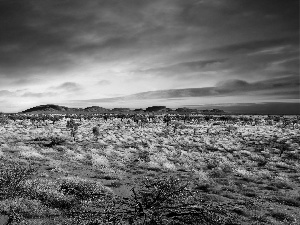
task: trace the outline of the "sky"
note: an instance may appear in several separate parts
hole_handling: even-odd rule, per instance
[[[119,107],[142,108],[154,105],[163,105],[173,108],[187,106],[195,107],[222,106],[231,110],[270,113],[275,112],[274,107],[284,107],[286,113],[300,114],[299,91],[299,0],[293,0],[85,0],[0,0],[0,112],[18,112],[34,106],[45,104],[55,104],[72,107],[88,107],[94,105],[109,108]]]

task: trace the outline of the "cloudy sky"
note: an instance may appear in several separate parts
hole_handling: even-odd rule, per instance
[[[0,112],[17,112],[41,104],[56,104],[73,107],[85,107],[96,105],[109,108],[116,107],[128,107],[137,108],[155,105],[165,105],[170,107],[214,105],[245,108],[264,105],[264,113],[272,112],[274,104],[279,107],[283,107],[292,113],[298,112],[299,92],[299,0],[85,0],[0,0]],[[272,106],[268,112],[268,104]]]

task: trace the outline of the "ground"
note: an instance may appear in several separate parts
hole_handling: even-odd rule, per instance
[[[210,209],[215,216],[219,216],[221,224],[300,224],[300,133],[299,124],[290,123],[284,125],[280,122],[268,123],[264,122],[266,117],[258,117],[260,122],[254,124],[244,124],[238,121],[232,123],[220,121],[202,121],[192,122],[174,121],[168,126],[160,121],[140,126],[131,121],[116,119],[106,121],[97,118],[79,121],[80,125],[74,140],[66,126],[66,119],[37,126],[28,121],[10,121],[0,127],[0,156],[2,187],[4,191],[0,192],[0,223],[6,224],[9,217],[13,224],[108,224],[113,219],[103,219],[103,209],[116,210],[115,203],[140,201],[136,197],[142,199],[142,183],[150,179],[154,188],[156,180],[170,182],[171,186],[156,186],[160,188],[170,188],[175,189],[186,184],[185,189],[191,192],[193,197],[189,206],[201,208],[201,204]],[[154,219],[154,207],[150,213],[143,205],[143,216],[136,214],[137,205],[126,206],[126,210],[135,209],[134,216],[116,220],[115,224],[143,224],[141,217],[151,214]],[[90,218],[77,216],[78,212],[89,212]],[[99,126],[99,135],[95,136],[92,131],[94,126]],[[147,224],[156,224],[149,219]],[[209,222],[200,224],[215,224]],[[187,200],[182,197],[180,201]],[[141,199],[141,204],[146,203]],[[165,224],[171,221],[165,220]]]

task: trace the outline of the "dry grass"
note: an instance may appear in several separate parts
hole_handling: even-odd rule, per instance
[[[202,206],[220,211],[210,214],[224,223],[230,221],[239,224],[299,224],[300,188],[300,149],[299,145],[300,131],[289,126],[283,130],[276,125],[227,125],[220,122],[215,123],[202,121],[200,124],[176,123],[169,127],[162,123],[151,124],[141,127],[116,120],[106,122],[94,120],[87,120],[79,127],[76,142],[62,128],[66,125],[61,121],[47,127],[35,128],[29,125],[25,128],[10,121],[4,129],[0,129],[0,160],[2,171],[0,176],[4,190],[0,194],[0,213],[7,214],[18,224],[58,224],[58,221],[67,224],[76,224],[82,211],[81,224],[103,224],[114,219],[128,225],[134,219],[138,225],[145,221],[149,224],[154,221],[159,222],[159,217],[166,224],[176,217],[177,224],[185,224],[178,217],[185,218],[190,224],[197,223],[182,215],[178,216],[178,212],[157,211],[155,207],[148,210],[150,192],[153,199],[157,194],[157,190],[167,190],[171,192],[187,182],[194,198],[199,204],[194,205],[198,211],[185,208],[182,212],[200,214],[204,217],[210,213],[202,210]],[[106,213],[110,210],[120,210],[119,205],[135,203],[129,207],[136,213],[129,212],[127,217],[117,212],[118,217]],[[92,127],[101,124],[98,140],[93,136]],[[163,183],[160,177],[181,179],[181,182]],[[150,178],[152,186],[145,189],[144,177]],[[133,188],[136,190],[136,198],[125,195]],[[29,165],[36,169],[32,173],[26,169]],[[217,224],[216,221],[207,221],[202,224]],[[182,203],[186,200],[177,196]],[[135,212],[142,209],[141,215]],[[141,203],[143,208],[136,208]],[[170,216],[168,221],[166,215]]]

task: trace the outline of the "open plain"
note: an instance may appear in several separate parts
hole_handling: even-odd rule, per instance
[[[300,224],[300,121],[298,116],[281,117],[277,116],[212,116],[196,115],[183,120],[179,117],[172,117],[166,122],[164,115],[157,115],[150,119],[140,121],[129,118],[94,116],[72,116],[60,115],[58,119],[52,121],[53,115],[47,115],[47,119],[34,115],[25,115],[17,117],[2,117],[0,129],[0,224],[21,224],[276,224]],[[76,124],[76,130],[69,122]]]

